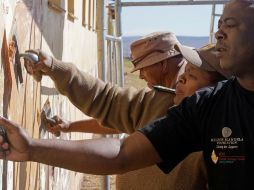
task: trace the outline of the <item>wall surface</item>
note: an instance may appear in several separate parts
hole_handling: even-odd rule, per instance
[[[40,48],[51,54],[57,58],[73,62],[81,69],[97,77],[97,35],[95,29],[96,15],[95,11],[96,1],[84,0],[86,1],[71,1],[65,0],[51,1],[58,4],[61,10],[48,7],[48,0],[0,0],[0,42],[1,46],[0,73],[0,114],[14,121],[27,130],[30,135],[36,138],[57,138],[47,133],[43,134],[39,132],[40,122],[40,116],[41,108],[48,99],[51,107],[52,115],[57,114],[69,120],[77,120],[86,117],[78,110],[64,97],[57,93],[51,80],[45,76],[40,84],[35,82],[31,76],[27,75],[23,64],[23,60],[18,60],[17,54],[29,49]],[[66,189],[79,189],[83,175],[78,173],[72,172],[66,170],[28,162],[23,163],[3,162],[1,161],[0,168],[3,178],[0,179],[0,188],[7,189],[23,190],[28,189]],[[65,139],[78,139],[91,138],[92,135],[71,133],[73,134],[62,134],[60,138]],[[72,9],[68,9],[68,3],[73,3]]]

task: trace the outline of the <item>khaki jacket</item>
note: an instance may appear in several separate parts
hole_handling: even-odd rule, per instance
[[[51,70],[48,74],[54,82],[56,87],[60,93],[68,97],[71,102],[84,113],[99,120],[103,125],[112,128],[117,129],[122,132],[128,133],[132,133],[137,129],[142,127],[149,122],[166,114],[169,107],[173,106],[173,100],[174,94],[157,90],[151,90],[147,88],[140,90],[133,88],[123,88],[104,82],[78,70],[76,66],[70,63],[64,63],[54,59]],[[155,166],[127,173],[128,174],[118,175],[116,184],[118,190],[127,189],[125,190],[134,189],[140,190],[159,189],[182,190],[201,190],[206,189],[207,179],[202,153],[198,152],[190,155],[183,161],[168,175],[164,174]]]
[[[52,69],[48,74],[54,82],[56,87],[60,93],[68,97],[71,102],[85,114],[99,120],[103,126],[113,128],[125,133],[132,133],[137,129],[145,126],[149,122],[164,115],[173,104],[173,100],[174,94],[162,91],[145,88],[141,90],[138,90],[134,88],[123,88],[103,82],[102,80],[95,78],[86,73],[82,72],[74,65],[70,63],[64,63],[54,59]]]
[[[121,175],[117,175],[116,180],[116,189],[119,190],[207,190],[207,175],[203,157],[201,152],[196,152],[191,154],[187,157],[174,168],[169,174],[165,174],[156,166],[152,166],[145,168],[129,172]]]

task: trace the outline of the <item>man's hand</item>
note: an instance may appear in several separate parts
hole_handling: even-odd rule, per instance
[[[26,53],[28,52],[36,54],[39,58],[39,62],[35,64],[32,65],[27,62],[25,62],[25,67],[28,73],[32,75],[38,75],[38,73],[42,75],[43,74],[47,74],[50,70],[52,66],[53,60],[53,58],[52,57],[41,50],[27,50]]]
[[[47,130],[52,133],[55,134],[58,132],[69,132],[69,130],[70,122],[62,119],[62,118],[57,115],[56,115],[52,118],[55,122],[56,123],[51,123],[49,120]]]
[[[0,153],[0,158],[15,161],[25,161],[29,160],[29,151],[31,147],[32,142],[32,138],[29,137],[25,130],[15,123],[11,121],[0,116],[0,125],[6,130],[7,136],[7,143],[4,138],[4,137],[0,135],[0,145],[3,152]]]

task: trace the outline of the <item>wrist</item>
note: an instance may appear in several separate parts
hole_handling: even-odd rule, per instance
[[[37,155],[38,150],[40,146],[39,145],[41,140],[37,139],[32,139],[30,144],[29,147],[28,157],[28,161],[36,161]]]
[[[70,127],[71,123],[72,122],[64,120],[62,125],[60,125],[61,131],[64,132],[69,132]]]
[[[66,124],[66,129],[69,130],[72,123],[73,122],[67,121]]]

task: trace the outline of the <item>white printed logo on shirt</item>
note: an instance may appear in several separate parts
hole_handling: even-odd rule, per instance
[[[240,149],[238,148],[243,145],[244,141],[243,137],[232,137],[232,129],[228,127],[223,127],[221,132],[222,136],[222,137],[211,138],[210,142],[213,144],[214,144],[214,148],[211,153],[211,159],[214,164],[231,164],[236,162],[237,161],[244,161],[245,159],[245,155],[241,154],[242,153],[236,152]]]
[[[231,136],[232,132],[232,130],[228,127],[223,127],[222,132],[222,136],[225,138],[227,138]]]

